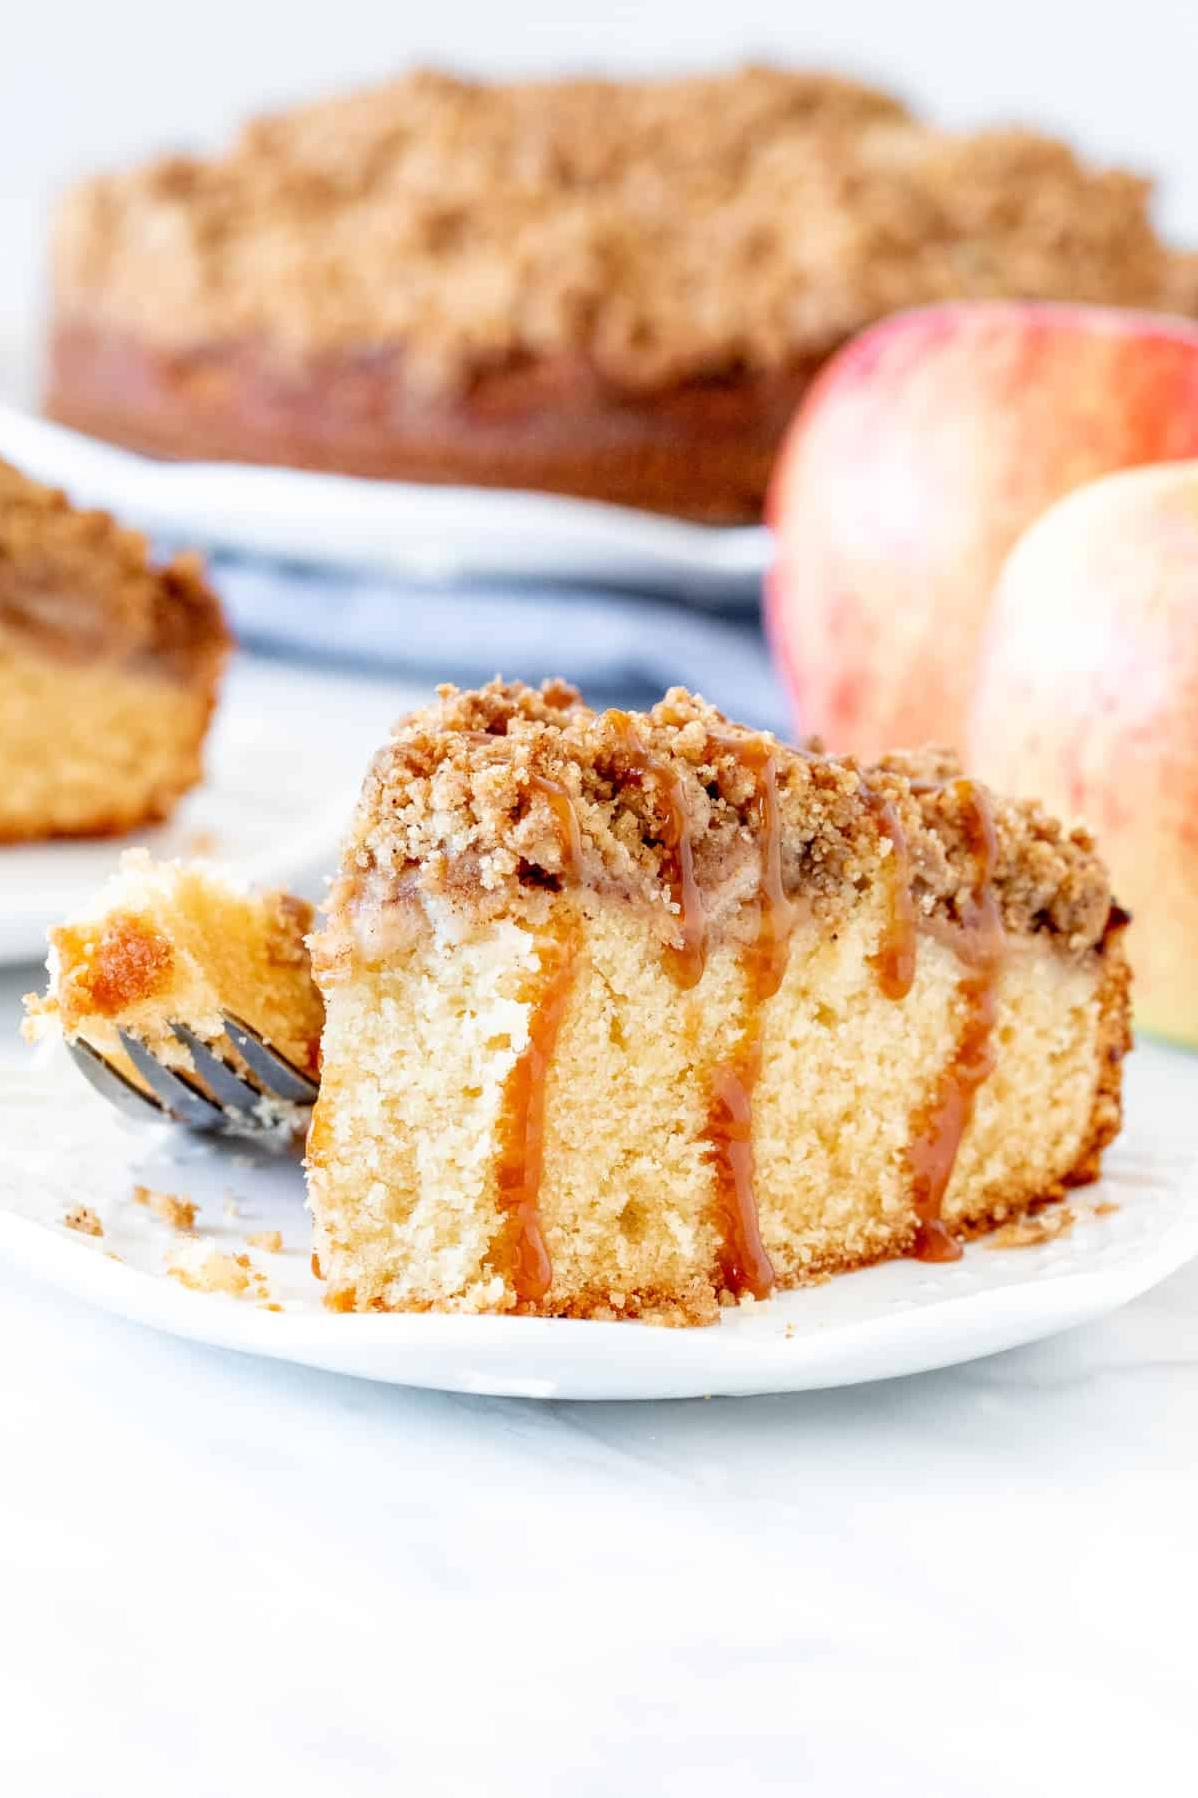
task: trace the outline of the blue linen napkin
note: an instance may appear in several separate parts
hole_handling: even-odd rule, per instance
[[[514,583],[420,586],[342,571],[273,564],[218,553],[210,568],[240,642],[259,651],[468,686],[500,674],[534,683],[558,674],[577,684],[591,704],[645,708],[675,683],[702,694],[736,720],[790,735],[789,709],[765,645],[757,610],[732,601],[726,609],[693,609],[682,602],[612,591]]]

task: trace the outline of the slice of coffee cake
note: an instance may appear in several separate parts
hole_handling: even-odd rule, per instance
[[[30,480],[0,461],[0,841],[118,833],[168,817],[179,797],[201,778],[201,753],[230,641],[218,601],[204,579],[198,558],[184,555],[158,568],[151,564],[145,540],[102,513],[77,510],[61,493]]]
[[[702,701],[676,689],[647,715],[596,714],[560,683],[537,691],[497,683],[478,693],[443,690],[438,703],[402,722],[370,771],[313,960],[327,1006],[321,1090],[308,1147],[316,1246],[331,1304],[342,1309],[446,1309],[707,1322],[724,1304],[895,1255],[956,1256],[959,1240],[1093,1177],[1120,1118],[1120,1060],[1129,1042],[1123,923],[1088,836],[1063,830],[1033,805],[995,801],[942,753],[894,758],[867,770],[736,727]]]

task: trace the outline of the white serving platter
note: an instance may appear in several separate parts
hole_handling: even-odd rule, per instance
[[[0,455],[39,480],[63,487],[76,502],[107,509],[158,537],[198,547],[428,582],[529,581],[583,584],[685,598],[694,604],[755,606],[769,555],[769,534],[764,527],[725,528],[681,521],[615,506],[530,492],[413,484],[240,464],[161,462],[108,445],[46,420],[21,402],[0,403]],[[0,394],[6,402],[15,385],[0,370]]]
[[[0,1254],[49,1285],[132,1321],[202,1343],[385,1382],[481,1394],[580,1399],[652,1399],[799,1390],[844,1385],[942,1367],[1033,1341],[1109,1313],[1163,1279],[1198,1252],[1198,1061],[1179,1051],[1143,1044],[1128,1064],[1127,1125],[1098,1184],[1070,1198],[1074,1228],[1038,1246],[998,1249],[977,1241],[950,1267],[898,1261],[728,1313],[714,1328],[670,1330],[647,1325],[451,1315],[340,1315],[325,1310],[309,1265],[310,1238],[299,1163],[260,1160],[160,1127],[128,1126],[85,1086],[60,1053],[40,1065],[0,1065]],[[188,1290],[164,1272],[183,1239],[130,1197],[137,1182],[196,1201],[198,1231],[219,1253],[247,1253],[268,1284],[270,1304]],[[103,1237],[83,1236],[63,1226],[65,1212],[80,1202],[94,1208],[103,1222]],[[282,1253],[248,1247],[249,1234],[278,1229]]]

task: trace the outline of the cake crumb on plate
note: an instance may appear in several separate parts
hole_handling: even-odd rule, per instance
[[[62,1221],[65,1227],[78,1233],[94,1237],[102,1237],[104,1233],[102,1222],[96,1212],[90,1207],[83,1205],[76,1205],[68,1210],[63,1216]]]
[[[197,1208],[193,1201],[181,1198],[174,1194],[157,1191],[142,1184],[135,1184],[131,1192],[134,1202],[148,1209],[153,1216],[182,1232],[194,1232]]]
[[[276,1229],[257,1232],[248,1235],[246,1239],[248,1246],[272,1253],[280,1253],[283,1249],[283,1240],[281,1231]]]
[[[252,1274],[247,1257],[235,1257],[217,1250],[209,1243],[202,1243],[177,1254],[167,1261],[166,1272],[189,1290],[212,1294],[222,1293],[237,1298],[258,1296],[252,1291]]]
[[[987,1246],[996,1249],[1038,1246],[1070,1231],[1076,1222],[1075,1214],[1067,1206],[1056,1206],[1049,1210],[1013,1221],[998,1228],[988,1240]]]

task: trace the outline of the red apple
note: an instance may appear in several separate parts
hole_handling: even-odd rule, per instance
[[[1020,539],[1003,568],[985,633],[980,675],[966,739],[970,767],[1007,793],[1034,795],[1059,816],[1092,825],[1121,901],[1134,915],[1129,941],[1139,1022],[1160,1034],[1198,1043],[1198,462],[1121,472],[1085,486],[1052,506]]]
[[[767,613],[773,642],[791,684],[801,729],[822,735],[833,749],[867,753],[934,740],[959,746],[986,610],[1002,561],[1022,530],[1052,502],[1086,481],[1117,469],[1198,456],[1198,327],[1161,317],[1092,307],[985,302],[944,305],[899,315],[860,336],[833,360],[811,391],[781,451],[768,510],[776,535],[776,564],[768,584]]]

